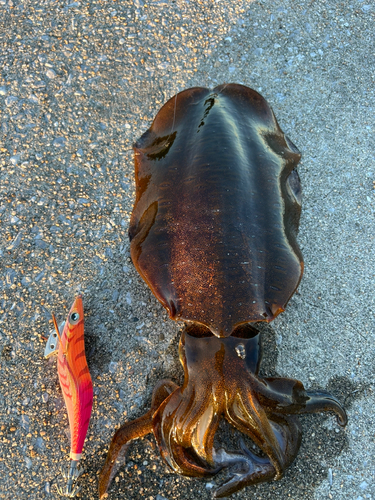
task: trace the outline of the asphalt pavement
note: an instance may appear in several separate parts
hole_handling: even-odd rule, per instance
[[[68,462],[69,442],[68,422],[58,381],[55,359],[44,360],[45,338],[52,327],[51,313],[56,313],[59,322],[65,318],[77,292],[84,294],[86,351],[94,386],[94,407],[82,462],[86,470],[79,480],[81,499],[97,499],[97,480],[113,432],[122,422],[139,417],[149,409],[152,388],[161,377],[183,380],[177,350],[182,325],[172,322],[135,270],[130,258],[127,232],[135,193],[132,144],[147,130],[160,107],[177,92],[193,86],[214,87],[222,83],[238,82],[259,91],[270,103],[282,128],[303,154],[299,169],[304,196],[299,238],[306,270],[300,286],[284,313],[264,329],[264,374],[297,378],[308,388],[329,390],[342,401],[350,417],[346,429],[339,428],[332,414],[302,416],[303,442],[298,456],[281,481],[249,487],[232,498],[259,500],[356,500],[375,499],[375,414],[374,381],[375,334],[374,277],[375,152],[374,148],[375,4],[366,0],[247,1],[243,0],[105,1],[0,0],[0,443],[0,498],[25,500],[57,498],[56,484],[63,484],[59,468]],[[151,435],[134,444],[109,493],[108,499],[176,500],[210,499],[214,482],[179,477],[165,466]]]

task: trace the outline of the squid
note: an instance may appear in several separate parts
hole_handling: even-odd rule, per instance
[[[317,412],[335,412],[339,426],[345,426],[347,418],[344,408],[334,396],[322,391],[307,391],[299,380],[259,376],[262,350],[258,323],[271,321],[283,311],[301,281],[304,265],[297,238],[301,209],[301,184],[296,167],[301,157],[299,150],[283,132],[266,100],[254,90],[238,84],[223,84],[212,90],[198,87],[183,91],[168,101],[157,114],[151,126],[134,145],[136,196],[129,229],[131,257],[140,275],[167,311],[171,319],[185,323],[179,346],[179,357],[184,370],[184,382],[180,388],[171,380],[161,380],[154,389],[150,410],[143,416],[122,426],[114,435],[99,481],[99,497],[103,497],[124,458],[132,440],[153,432],[163,459],[173,471],[184,476],[211,477],[224,469],[229,477],[213,492],[216,498],[227,496],[247,486],[262,482],[280,479],[297,455],[302,440],[298,415]],[[215,446],[214,439],[222,418],[253,442],[260,451],[251,451],[242,440],[236,452]]]

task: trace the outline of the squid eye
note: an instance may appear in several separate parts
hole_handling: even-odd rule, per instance
[[[70,324],[76,324],[78,321],[80,317],[78,313],[77,312],[73,312],[70,316],[69,320]]]

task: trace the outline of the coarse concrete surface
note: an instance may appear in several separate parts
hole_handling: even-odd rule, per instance
[[[58,381],[55,359],[44,360],[45,338],[52,327],[51,313],[64,320],[77,292],[84,293],[86,351],[94,385],[94,406],[83,457],[84,473],[80,478],[78,498],[97,499],[97,479],[113,432],[122,422],[139,417],[149,408],[152,389],[158,379],[168,376],[181,383],[182,371],[176,354],[181,325],[172,322],[135,270],[130,258],[127,232],[134,196],[132,144],[145,132],[163,103],[177,92],[193,86],[213,87],[224,82],[242,83],[260,92],[269,101],[282,128],[303,153],[299,171],[304,192],[299,241],[305,260],[305,273],[299,288],[284,313],[264,329],[264,374],[298,378],[308,388],[324,388],[335,394],[345,405],[349,419],[346,429],[339,428],[332,414],[302,416],[303,440],[298,457],[280,481],[250,487],[232,496],[236,499],[320,500],[324,499],[357,500],[375,499],[374,300],[374,215],[375,211],[374,94],[374,3],[367,0],[182,1],[87,1],[0,0],[0,123],[0,257],[0,499],[25,499],[57,498],[56,484],[63,485],[59,470],[68,460],[69,443],[68,422]],[[170,471],[161,460],[152,435],[135,442],[109,493],[108,499],[161,500],[211,498],[214,482],[180,477]]]

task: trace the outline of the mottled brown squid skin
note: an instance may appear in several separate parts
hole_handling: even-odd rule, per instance
[[[116,460],[123,457],[131,440],[153,432],[158,443],[162,457],[175,472],[188,476],[207,477],[215,474],[222,468],[228,468],[229,478],[215,492],[216,497],[227,496],[248,485],[280,478],[297,455],[301,440],[301,430],[295,415],[314,412],[331,411],[336,413],[340,425],[346,425],[346,414],[339,402],[332,396],[326,393],[305,391],[302,383],[294,379],[278,378],[259,378],[258,372],[261,359],[260,334],[250,325],[242,325],[228,338],[218,338],[202,327],[192,324],[183,332],[180,342],[180,359],[184,369],[184,382],[181,388],[169,381],[161,381],[155,389],[151,410],[143,417],[125,425],[117,431],[112,441],[104,469],[101,474],[99,491],[101,496],[105,493],[116,470]],[[253,440],[267,457],[260,457],[242,446],[242,450],[234,453],[214,449],[213,443],[219,422],[222,417]],[[241,465],[241,471],[230,475],[230,469],[232,464]]]
[[[169,381],[161,381],[154,390],[151,410],[135,421],[124,424],[115,434],[100,479],[99,494],[104,495],[131,440],[153,431],[163,458],[174,471],[187,476],[206,477],[226,468],[230,476],[215,492],[216,497],[226,496],[248,485],[280,478],[298,453],[302,433],[296,415],[320,411],[335,411],[340,425],[346,424],[346,413],[334,396],[321,392],[307,392],[300,381],[283,378],[259,378],[258,373],[261,356],[260,336],[251,324],[261,321],[271,321],[283,310],[299,284],[303,271],[303,259],[296,240],[301,209],[301,187],[296,167],[302,155],[281,130],[270,107],[259,93],[241,85],[229,84],[212,89],[196,88],[183,91],[167,102],[159,112],[150,128],[134,146],[135,160],[136,198],[129,229],[131,256],[137,270],[173,319],[186,321],[188,325],[180,340],[180,357],[185,376],[182,388]],[[257,456],[242,444],[236,453],[213,448],[214,437],[222,417],[256,443],[266,456]],[[233,463],[236,471],[231,474]]]
[[[138,271],[173,319],[191,321],[204,324],[218,337],[229,336],[237,325],[249,322],[270,321],[282,311],[298,285],[303,271],[303,261],[296,239],[301,207],[299,178],[295,169],[302,155],[281,130],[269,105],[257,92],[241,85],[220,85],[216,89],[194,88],[182,92],[166,103],[157,115],[151,127],[134,146],[135,160],[136,198],[129,229],[131,257]]]

